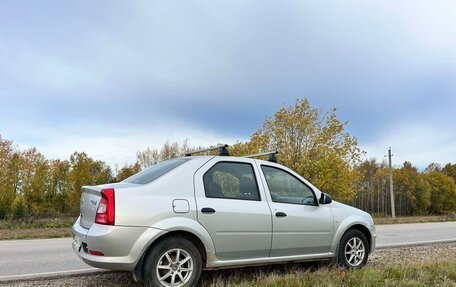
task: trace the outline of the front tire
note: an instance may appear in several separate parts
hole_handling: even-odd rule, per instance
[[[338,253],[338,263],[343,266],[347,268],[359,268],[363,267],[366,263],[368,258],[369,249],[368,242],[365,235],[361,231],[354,229],[347,231],[342,237],[340,243]]]
[[[146,259],[143,270],[144,274],[144,278],[146,286],[181,287],[187,287],[196,286],[199,280],[202,268],[202,261],[200,253],[194,244],[185,238],[175,237],[160,240],[157,244],[153,246]]]

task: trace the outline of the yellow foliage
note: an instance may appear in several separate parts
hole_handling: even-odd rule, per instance
[[[336,116],[335,109],[325,112],[319,109],[312,108],[306,99],[296,101],[295,105],[280,109],[273,117],[266,120],[262,128],[253,134],[249,142],[237,143],[230,149],[232,155],[244,155],[276,150],[279,151],[278,162],[294,170],[307,179],[320,189],[331,194],[337,200],[350,200],[355,195],[354,184],[358,174],[354,167],[360,160],[361,151],[358,147],[356,138],[350,136],[344,129],[346,124],[339,121]]]

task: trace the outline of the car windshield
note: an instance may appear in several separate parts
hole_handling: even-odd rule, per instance
[[[179,159],[174,159],[161,162],[147,169],[128,178],[121,182],[140,184],[146,184],[151,182],[170,171],[189,160],[189,158],[177,158]]]

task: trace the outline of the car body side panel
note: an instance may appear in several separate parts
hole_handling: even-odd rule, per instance
[[[285,217],[277,217],[273,216],[273,239],[270,257],[280,256],[303,255],[319,254],[329,252],[332,242],[333,234],[333,219],[331,211],[328,206],[310,206],[279,203],[270,203],[274,212],[283,212],[288,215]]]
[[[275,257],[301,255],[324,254],[328,252],[330,248],[334,234],[333,215],[328,205],[320,205],[314,206],[273,202],[269,190],[266,179],[261,168],[262,165],[273,166],[291,173],[312,188],[318,201],[321,192],[298,175],[292,171],[288,169],[273,163],[261,161],[257,161],[257,166],[261,173],[260,177],[265,190],[266,196],[271,209],[273,221],[273,235],[270,256]],[[276,212],[282,212],[286,214],[286,217],[275,217]]]
[[[215,258],[215,248],[212,240],[207,230],[197,221],[192,219],[181,217],[171,217],[173,218],[168,218],[154,224],[154,228],[162,229],[169,232],[176,231],[183,231],[191,233],[199,238],[205,247],[207,259],[207,265],[211,265]]]
[[[312,254],[302,255],[286,256],[266,257],[245,259],[233,260],[216,260],[213,264],[209,269],[227,268],[240,267],[252,266],[270,264],[278,263],[297,262],[309,261],[322,260],[328,260],[333,255],[328,253],[322,253],[320,254]]]
[[[203,179],[203,175],[218,162],[238,162],[251,164],[258,180],[259,174],[253,159],[224,157],[215,157],[196,172],[194,177],[195,195],[198,207],[198,220],[209,233],[214,243],[217,258],[221,260],[229,260],[244,259],[269,256],[271,241],[272,221],[269,207],[263,195],[262,186],[259,182],[258,186],[261,197],[260,201],[219,198],[207,198],[205,194]],[[216,212],[212,214],[205,214],[201,212],[201,208],[213,208]]]
[[[334,223],[335,235],[331,247],[330,252],[334,253],[337,251],[338,245],[344,233],[353,226],[357,225],[361,225],[365,227],[369,230],[371,239],[370,253],[375,249],[376,241],[376,231],[371,216],[367,213],[353,207],[334,201],[331,204],[331,209],[334,215],[335,220]]]
[[[173,201],[177,199],[187,201],[189,205],[189,212],[185,213],[179,213],[179,217],[184,217],[196,220],[196,204],[194,199],[193,180],[194,171],[204,164],[210,157],[203,157],[201,158],[193,158],[187,162],[177,167],[170,172],[165,174],[149,184],[131,186],[126,188],[121,188],[115,189],[116,211],[116,225],[127,226],[137,226],[150,227],[162,220],[176,216],[173,205]]]

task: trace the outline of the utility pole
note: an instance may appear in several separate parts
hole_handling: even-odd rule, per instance
[[[388,151],[389,167],[389,171],[390,189],[391,207],[391,213],[393,220],[395,217],[395,211],[394,198],[393,185],[392,166],[392,161],[391,146]]]

